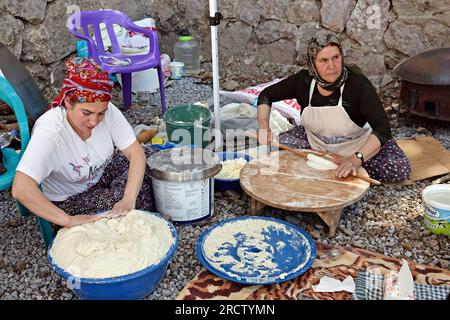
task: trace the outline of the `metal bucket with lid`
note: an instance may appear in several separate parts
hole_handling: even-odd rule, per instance
[[[150,156],[147,161],[148,167],[148,174],[152,179],[153,192],[157,211],[171,217],[172,221],[179,223],[194,223],[208,218],[212,216],[214,212],[214,175],[220,171],[222,166],[218,158],[213,152],[198,147],[186,146],[161,151]]]

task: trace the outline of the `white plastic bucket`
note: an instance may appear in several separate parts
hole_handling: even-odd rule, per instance
[[[182,182],[170,181],[163,181],[152,177],[152,184],[156,208],[158,212],[171,217],[172,221],[180,223],[194,223],[210,217],[214,214],[214,179],[210,178],[199,180]]]
[[[442,234],[450,237],[450,185],[446,185],[439,184],[437,185],[431,185],[425,188],[422,193],[422,197],[424,205],[424,214],[423,216],[426,229],[431,232],[437,234]]]
[[[423,190],[422,194],[422,198],[424,202],[425,208],[425,212],[430,218],[435,219],[450,219],[450,185],[437,184],[428,186]]]
[[[158,76],[157,69],[153,68],[154,69],[143,70],[145,71],[136,72],[132,73],[132,92],[135,93],[143,91],[153,93],[157,92],[159,89],[159,81]],[[122,87],[122,82],[121,75],[117,73],[117,77],[120,84]]]

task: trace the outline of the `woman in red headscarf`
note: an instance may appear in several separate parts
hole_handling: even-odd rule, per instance
[[[151,183],[150,178],[144,177],[146,158],[144,151],[134,135],[132,128],[118,108],[110,103],[113,82],[108,79],[108,74],[91,60],[79,57],[66,61],[67,77],[63,81],[63,87],[59,95],[52,101],[48,111],[36,121],[30,142],[18,166],[12,190],[13,197],[34,213],[49,221],[61,226],[70,227],[99,219],[100,215],[91,214],[111,210],[107,215],[114,216],[126,214],[131,209],[153,210]],[[156,149],[150,149],[145,152],[151,155]]]

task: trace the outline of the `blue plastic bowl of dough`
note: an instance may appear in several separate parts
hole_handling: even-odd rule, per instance
[[[215,191],[234,190],[238,191],[242,189],[240,185],[240,179],[230,179],[214,178],[214,185]],[[248,163],[251,159],[251,157],[243,153],[237,152],[215,152],[218,157],[220,161],[231,160],[235,159],[240,158],[246,159]]]
[[[80,298],[86,300],[136,300],[143,299],[154,291],[158,286],[162,280],[166,272],[169,261],[174,254],[178,245],[178,236],[176,230],[172,224],[166,221],[171,231],[172,235],[175,240],[164,258],[158,263],[136,272],[126,275],[107,278],[79,278],[72,275],[58,266],[54,261],[50,254],[53,241],[50,246],[47,255],[51,266],[57,273],[66,280],[66,285]]]

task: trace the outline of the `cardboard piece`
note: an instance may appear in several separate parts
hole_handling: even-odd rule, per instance
[[[417,181],[450,173],[450,151],[445,148],[438,140],[431,136],[420,136],[412,139],[398,139],[397,142],[400,147],[405,153],[410,161],[412,169],[410,177],[410,181]]]

